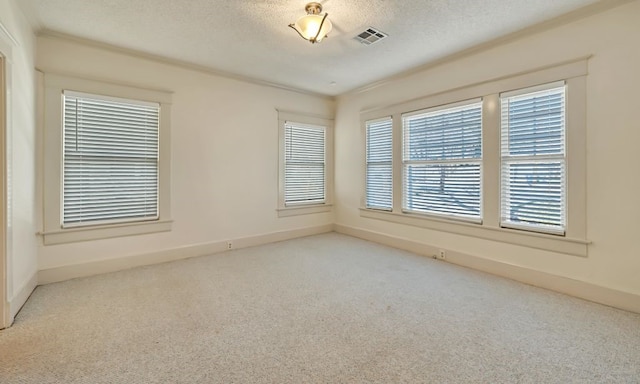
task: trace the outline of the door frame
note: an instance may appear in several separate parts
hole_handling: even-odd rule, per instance
[[[7,212],[8,208],[7,191],[7,173],[6,169],[7,137],[8,118],[7,101],[7,60],[4,52],[0,51],[0,246],[0,330],[10,326],[10,311],[8,299],[8,273],[7,269],[8,265],[7,238]]]

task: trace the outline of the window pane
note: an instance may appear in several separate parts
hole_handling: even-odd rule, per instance
[[[506,143],[508,147],[508,154],[512,156],[527,155],[562,154],[564,150],[564,88],[504,99],[503,110],[508,115],[502,117],[508,131],[508,139]]]
[[[405,140],[405,160],[412,161],[481,158],[481,127],[482,123],[481,104],[477,102],[475,105],[442,110],[408,117],[404,118]]]
[[[366,193],[366,201],[367,207],[391,210],[392,208],[392,165],[383,165],[369,164],[367,167],[367,173],[366,180],[367,184]]]
[[[366,155],[367,159],[366,180],[366,207],[373,208],[392,210],[392,120],[389,118],[383,120],[366,123]]]
[[[505,163],[503,170],[504,177],[503,182],[507,184],[503,188],[503,195],[505,220],[515,223],[556,226],[561,226],[564,221],[563,215],[564,175],[564,162],[552,162],[534,163],[524,162],[522,163]]]
[[[409,165],[405,170],[405,207],[412,211],[455,215],[466,217],[480,217],[480,163],[477,164],[427,165]]]

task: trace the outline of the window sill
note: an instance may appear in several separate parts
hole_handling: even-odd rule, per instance
[[[577,256],[586,257],[590,242],[586,240],[569,238],[546,234],[530,232],[514,229],[495,227],[491,227],[484,225],[451,220],[406,213],[397,213],[385,211],[379,211],[360,207],[360,217],[385,221],[462,235],[543,250]]]
[[[44,245],[53,245],[102,239],[153,233],[170,231],[172,226],[172,220],[165,220],[161,221],[152,221],[114,224],[108,225],[79,227],[62,229],[54,231],[49,231],[42,233]]]
[[[406,210],[402,210],[402,216],[419,218],[420,219],[430,219],[438,221],[478,225],[482,224],[482,218],[476,218],[460,216],[431,213],[423,213],[415,211]],[[386,213],[394,213],[391,211],[386,211]]]
[[[288,217],[301,215],[321,213],[325,212],[329,212],[333,209],[331,204],[322,204],[320,205],[307,205],[287,207],[277,209],[278,217]]]

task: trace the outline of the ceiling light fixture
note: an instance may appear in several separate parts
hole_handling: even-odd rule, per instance
[[[332,22],[327,18],[328,14],[320,15],[322,11],[322,4],[315,2],[311,2],[306,5],[305,8],[307,15],[300,18],[293,24],[288,25],[293,29],[303,38],[311,42],[312,44],[321,42],[332,29]]]

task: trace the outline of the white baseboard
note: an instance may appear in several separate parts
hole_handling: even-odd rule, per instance
[[[633,312],[640,313],[640,295],[612,289],[586,282],[518,266],[467,254],[446,250],[448,254],[445,261],[525,283],[531,285],[551,290],[605,305]],[[354,227],[334,223],[334,230],[340,233],[430,257],[437,254],[438,248],[430,245],[403,238]]]
[[[17,314],[34,290],[38,284],[38,273],[33,273],[27,281],[19,288],[17,292],[12,299],[9,300],[9,322],[8,326],[12,324]]]
[[[119,258],[94,261],[45,269],[38,272],[38,284],[45,284],[63,281],[75,278],[88,276],[128,269],[141,266],[156,264],[228,251],[228,241],[232,241],[232,249],[239,249],[302,237],[329,232],[333,231],[333,224],[275,232],[259,235],[227,240],[191,245]]]

